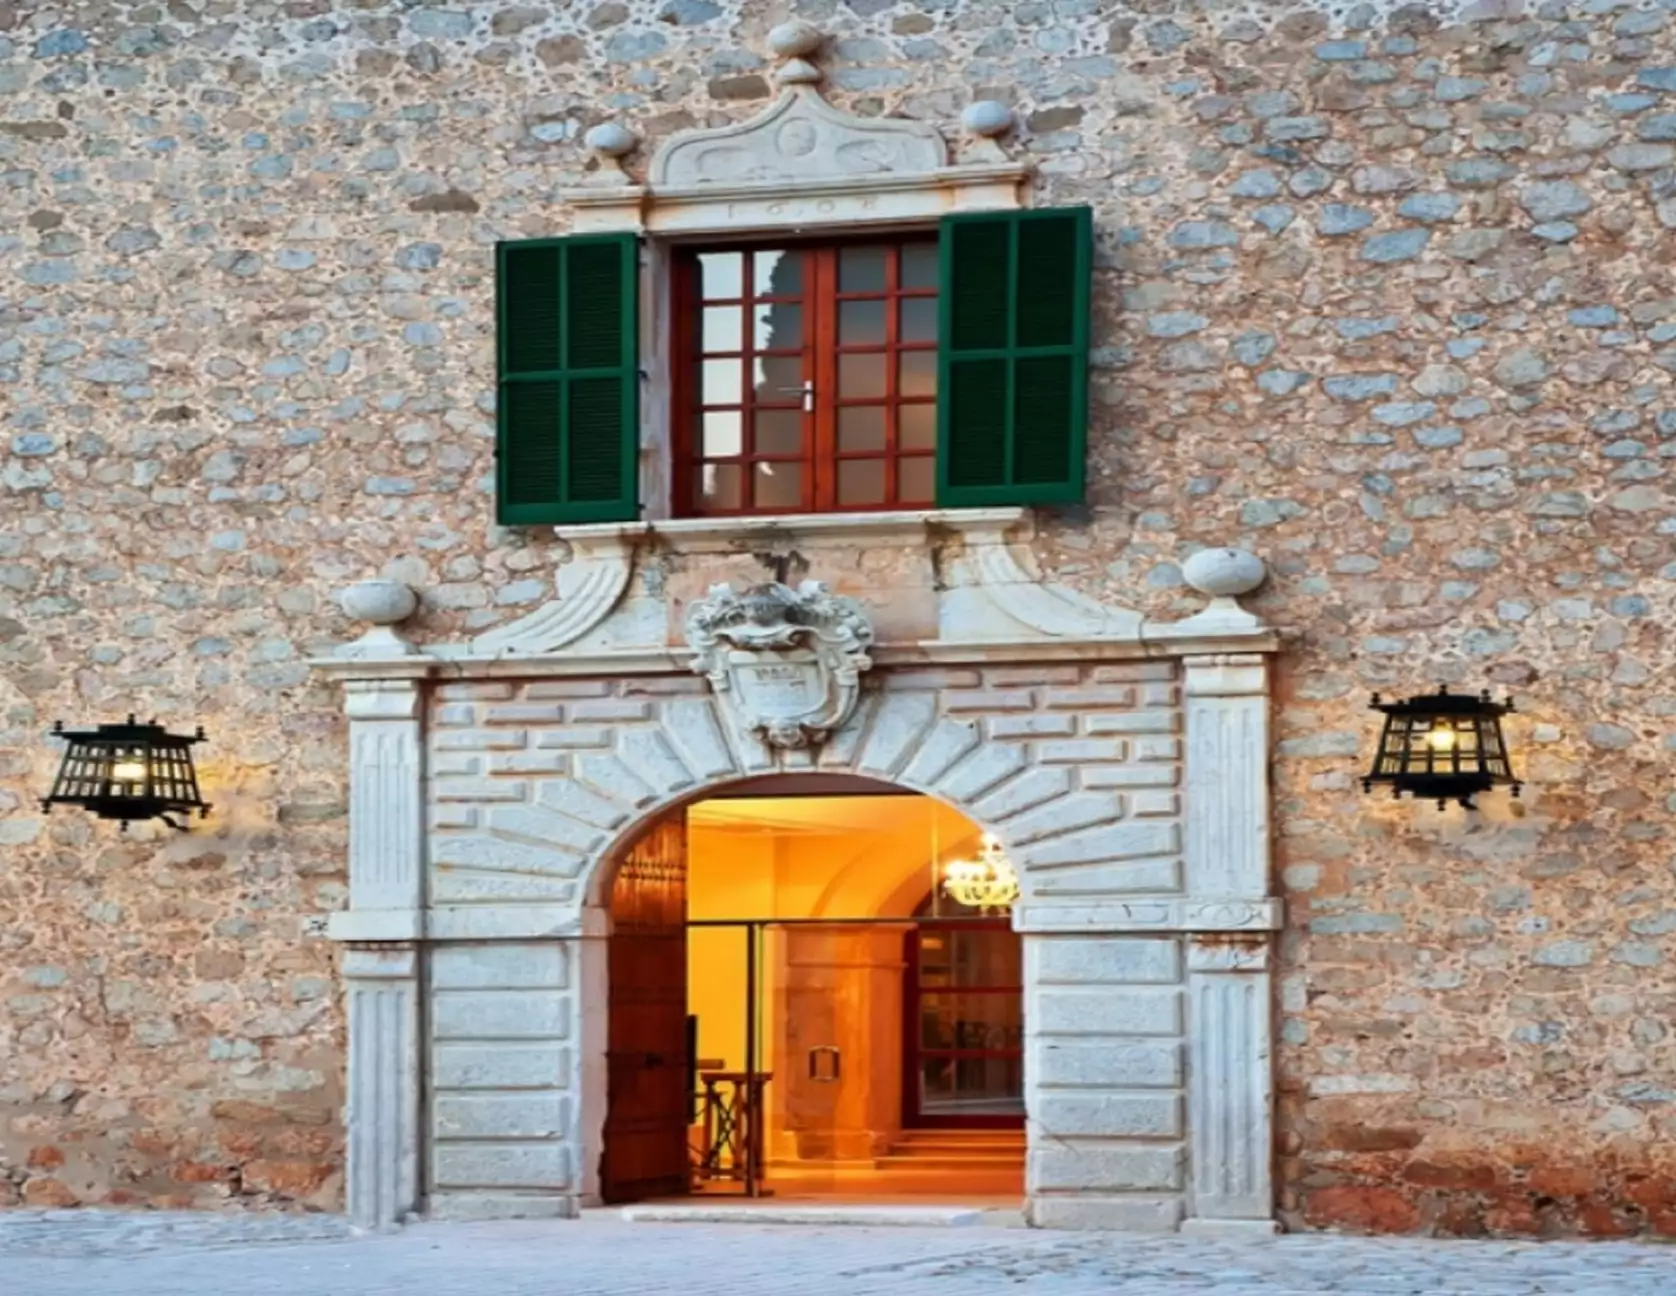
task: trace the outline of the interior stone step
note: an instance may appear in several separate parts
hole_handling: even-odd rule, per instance
[[[927,1227],[952,1227],[976,1225],[985,1214],[982,1209],[929,1205],[779,1205],[744,1202],[691,1205],[635,1205],[622,1208],[621,1216],[625,1221],[662,1223],[832,1225]]]
[[[874,1168],[881,1171],[915,1170],[957,1172],[980,1172],[988,1171],[1022,1173],[1024,1157],[984,1153],[916,1152],[910,1155],[898,1150],[873,1162]]]

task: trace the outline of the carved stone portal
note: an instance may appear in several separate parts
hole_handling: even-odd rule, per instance
[[[728,584],[712,585],[706,597],[691,606],[686,619],[686,638],[695,655],[692,669],[707,677],[722,703],[731,708],[740,727],[777,748],[800,748],[821,743],[850,717],[858,701],[861,674],[873,664],[868,652],[874,637],[873,626],[855,600],[832,594],[823,582],[805,580],[794,590],[780,583],[756,585],[741,595]]]

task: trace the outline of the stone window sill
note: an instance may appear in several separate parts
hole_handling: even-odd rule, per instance
[[[1031,520],[1030,510],[1020,507],[1000,508],[907,510],[867,513],[839,513],[689,518],[555,527],[555,535],[567,542],[588,550],[655,537],[663,547],[677,554],[735,553],[788,542],[807,548],[840,548],[871,544],[920,543],[940,531],[998,539]]]

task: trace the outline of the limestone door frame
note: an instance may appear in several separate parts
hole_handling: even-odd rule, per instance
[[[1029,1218],[1045,1226],[1272,1232],[1271,949],[1282,915],[1269,880],[1269,660],[1279,638],[1233,600],[1232,587],[1251,588],[1250,560],[1213,553],[1188,569],[1213,602],[1188,620],[1163,624],[1090,603],[1026,573],[1007,548],[1016,518],[951,518],[960,557],[931,561],[942,575],[936,639],[878,644],[858,709],[822,746],[779,750],[750,735],[637,599],[627,581],[572,643],[521,653],[441,644],[420,650],[382,627],[317,665],[344,681],[350,750],[350,904],[328,927],[343,943],[349,1026],[349,1208],[358,1225],[385,1228],[420,1210],[451,1216],[566,1215],[596,1199],[604,1088],[606,886],[614,858],[642,827],[667,809],[763,774],[855,774],[940,798],[1001,839],[1022,873],[1014,924],[1025,940]],[[623,565],[635,570],[658,545],[630,533]],[[523,634],[552,637],[553,613],[538,609]]]

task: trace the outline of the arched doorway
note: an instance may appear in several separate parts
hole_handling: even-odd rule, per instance
[[[613,925],[608,962],[607,1104],[600,1172],[601,1197],[612,1203],[686,1194],[891,1196],[940,1192],[971,1196],[941,1143],[932,1164],[914,1142],[928,1131],[1013,1131],[1002,1148],[984,1147],[992,1191],[1021,1192],[1023,1146],[1022,962],[1019,941],[1003,914],[981,914],[935,896],[944,861],[972,850],[980,830],[956,810],[920,794],[862,779],[789,776],[742,784],[667,813],[621,853],[608,896]]]

